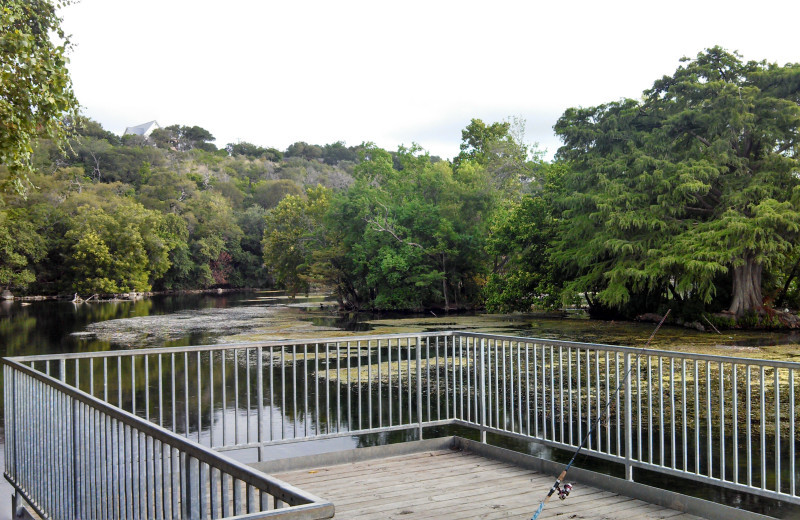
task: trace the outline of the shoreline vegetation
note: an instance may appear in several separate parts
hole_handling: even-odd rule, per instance
[[[432,156],[416,143],[390,152],[370,142],[315,144],[298,141],[281,150],[241,141],[218,147],[210,131],[195,125],[149,125],[147,133],[118,136],[80,114],[68,80],[38,102],[52,111],[40,110],[35,100],[9,109],[16,115],[28,117],[28,132],[0,131],[0,295],[30,301],[66,294],[74,302],[137,300],[148,295],[235,291],[247,288],[284,289],[290,297],[318,289],[331,292],[341,312],[448,313],[469,309],[505,313],[585,307],[592,319],[657,321],[669,311],[671,323],[700,330],[800,328],[800,294],[800,65],[745,61],[736,53],[715,46],[686,59],[673,73],[657,80],[640,98],[567,109],[553,127],[563,144],[552,159],[525,139],[525,123],[520,117],[492,123],[473,118],[461,132],[460,154],[448,160]],[[19,5],[17,16],[37,18],[56,31],[60,22],[55,12],[39,13]],[[22,50],[11,58],[22,74],[43,64]],[[24,100],[28,85],[22,81],[10,85]],[[52,50],[46,38],[38,42],[45,60]],[[66,76],[64,63],[49,64]],[[47,104],[57,97],[61,107]]]

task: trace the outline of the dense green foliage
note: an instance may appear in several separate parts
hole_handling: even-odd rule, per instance
[[[71,81],[66,65],[70,42],[61,28],[56,9],[69,1],[60,2],[55,5],[50,0],[6,0],[0,6],[0,164],[5,166],[9,173],[4,182],[5,189],[10,184],[19,193],[26,191],[28,176],[32,171],[31,161],[32,145],[36,137],[45,136],[60,144],[67,132],[64,117],[77,115],[78,103],[73,93]]]
[[[5,128],[0,181],[15,183],[28,177],[37,190],[7,192],[0,215],[0,288],[39,293],[80,294],[221,287],[281,287],[293,295],[320,288],[334,292],[343,308],[357,310],[446,310],[484,307],[501,313],[587,300],[593,314],[626,317],[673,308],[683,317],[726,310],[743,323],[776,323],[771,307],[800,304],[800,148],[800,66],[741,61],[738,56],[714,47],[685,62],[674,74],[656,81],[640,100],[625,99],[595,107],[567,109],[554,128],[565,143],[551,164],[524,142],[524,123],[516,119],[488,124],[474,118],[462,132],[461,152],[451,161],[443,161],[414,146],[391,152],[367,143],[348,147],[342,141],[324,145],[296,142],[283,151],[242,141],[218,149],[210,132],[198,126],[172,124],[149,137],[115,136],[93,121],[72,115],[68,120],[74,133],[64,148],[60,117],[71,110],[68,80],[46,122],[13,137]],[[3,13],[7,18],[30,12],[14,4]],[[59,22],[44,10],[44,22],[54,31]]]
[[[40,139],[33,144],[31,181],[38,188],[25,194],[9,193],[4,198],[5,209],[0,215],[0,287],[20,292],[51,294],[101,294],[156,290],[271,286],[276,282],[263,263],[262,246],[267,212],[288,195],[304,195],[306,186],[342,189],[353,182],[351,161],[331,164],[295,157],[279,161],[272,161],[283,154],[234,154],[209,148],[211,133],[199,127],[174,125],[163,130],[172,132],[167,146],[162,143],[163,134],[152,139],[122,139],[104,130],[94,121],[78,118],[74,125],[76,131],[65,156],[51,139]],[[12,177],[8,169],[0,169],[0,181]]]
[[[556,258],[570,271],[572,291],[587,293],[594,306],[621,308],[633,302],[639,311],[670,302],[725,305],[736,316],[762,309],[763,274],[773,272],[793,253],[800,229],[800,194],[798,132],[800,125],[800,65],[777,66],[763,62],[745,62],[719,48],[712,48],[678,69],[674,75],[658,80],[640,101],[628,99],[596,107],[567,110],[555,127],[565,143],[557,155],[573,167],[563,181],[568,194],[560,203],[564,218]]]

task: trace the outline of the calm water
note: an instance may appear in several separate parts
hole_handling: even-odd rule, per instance
[[[220,295],[186,295],[160,296],[133,302],[102,302],[79,305],[56,301],[0,303],[0,355],[6,356],[208,344],[226,341],[326,336],[343,331],[384,333],[457,329],[592,342],[641,346],[653,330],[654,324],[602,322],[583,319],[556,319],[521,315],[501,316],[421,316],[341,317],[334,312],[333,306],[322,297],[303,298],[293,302],[276,292],[252,292]],[[720,336],[679,328],[664,327],[652,347],[674,350],[710,351],[757,357],[778,357],[784,359],[797,359],[796,337],[790,334],[776,333],[730,333]],[[387,438],[336,439],[337,446],[308,445],[308,453],[385,442]],[[0,489],[0,519],[8,518],[10,488],[3,479]],[[528,444],[514,448],[543,455],[540,447]],[[392,432],[393,440],[404,440],[405,432]],[[567,459],[570,454],[551,453],[547,450],[550,457]],[[470,432],[448,432],[443,433],[470,436]],[[276,446],[273,451],[287,450],[286,446]],[[276,457],[284,453],[268,453]]]

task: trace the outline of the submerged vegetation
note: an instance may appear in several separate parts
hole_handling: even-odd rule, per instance
[[[593,107],[567,109],[554,127],[564,144],[551,162],[524,141],[524,122],[516,119],[488,124],[474,118],[462,132],[461,152],[450,161],[430,156],[416,145],[388,152],[368,142],[353,147],[341,142],[319,145],[297,142],[282,150],[241,142],[218,147],[211,132],[198,126],[172,125],[144,135],[117,136],[78,114],[64,59],[69,47],[49,2],[42,0],[37,10],[15,1],[3,13],[1,110],[5,124],[0,127],[0,179],[6,188],[0,207],[0,288],[17,293],[83,295],[207,288],[276,287],[295,295],[324,288],[331,291],[345,310],[445,311],[484,308],[499,313],[586,303],[592,316],[633,318],[646,313],[660,314],[670,308],[678,320],[704,326],[796,327],[799,320],[781,309],[800,306],[800,144],[800,65],[745,61],[717,46],[685,61],[672,75],[656,80],[640,100],[625,99]],[[20,50],[30,46],[52,61],[44,65],[57,72],[47,84],[37,73],[38,54]],[[63,41],[57,48],[37,27],[56,33]]]

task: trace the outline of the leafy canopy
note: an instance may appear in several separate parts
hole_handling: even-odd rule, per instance
[[[631,301],[632,294],[655,293],[679,300],[693,298],[709,303],[724,283],[731,284],[730,310],[738,314],[759,309],[762,303],[761,276],[791,251],[800,227],[798,140],[800,125],[800,64],[781,66],[764,62],[743,62],[736,56],[716,46],[685,62],[672,76],[665,76],[644,93],[642,101],[627,99],[594,107],[568,109],[554,127],[564,143],[557,156],[571,163],[573,169],[564,179],[567,194],[560,200],[564,218],[557,259],[570,268],[575,280],[571,286],[574,291],[596,294],[604,305],[620,307]]]
[[[67,54],[72,45],[60,26],[62,20],[56,13],[57,9],[70,3],[67,1],[32,0],[6,0],[0,6],[0,164],[5,165],[11,174],[4,184],[21,193],[25,191],[29,175],[32,171],[31,158],[33,141],[38,137],[48,137],[61,144],[68,132],[64,122],[67,116],[76,119],[78,106],[67,67]]]

